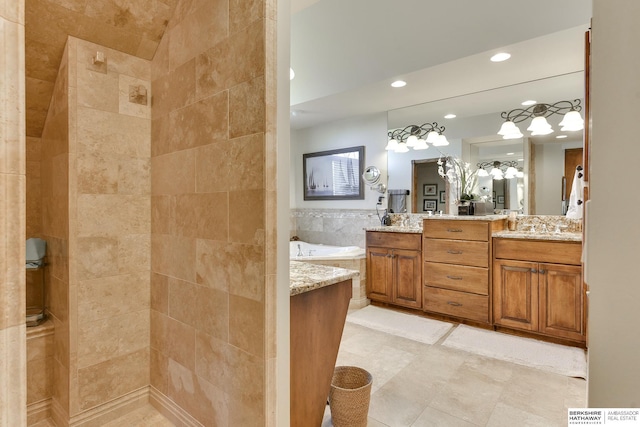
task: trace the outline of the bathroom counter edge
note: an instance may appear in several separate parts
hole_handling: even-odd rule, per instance
[[[359,276],[360,273],[358,271],[335,267],[313,264],[297,261],[290,261],[290,297],[327,286],[333,285]]]

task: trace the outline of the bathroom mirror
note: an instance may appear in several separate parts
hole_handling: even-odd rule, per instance
[[[367,166],[362,176],[364,181],[366,185],[370,186],[371,189],[383,194],[386,190],[386,186],[379,182],[381,177],[381,173],[379,169],[375,166]]]
[[[404,153],[387,152],[388,188],[416,188],[412,163],[438,158],[442,155],[455,157],[470,163],[474,169],[480,161],[516,159],[522,166],[524,176],[514,183],[514,192],[520,191],[524,214],[557,215],[562,214],[562,178],[565,174],[565,150],[582,147],[582,131],[560,133],[558,124],[563,116],[555,115],[547,118],[555,132],[549,135],[532,137],[525,130],[531,120],[518,124],[525,136],[517,140],[503,140],[497,133],[503,121],[499,113],[521,107],[521,102],[526,99],[535,99],[539,102],[551,103],[567,99],[583,99],[584,82],[583,71],[539,80],[407,107],[388,111],[388,129],[392,130],[410,125],[436,121],[446,128],[444,132],[451,145]],[[421,212],[422,200],[416,200],[410,208],[410,212]],[[458,115],[455,119],[447,120],[442,117],[453,112]],[[565,139],[555,139],[561,134],[567,135]],[[437,182],[442,185],[444,191],[444,179]]]

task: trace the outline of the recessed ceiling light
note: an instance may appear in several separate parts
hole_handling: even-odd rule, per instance
[[[567,135],[558,135],[557,134],[556,139],[560,139],[567,138]]]
[[[524,161],[524,159],[522,158],[518,159],[516,160],[518,161]]]
[[[392,83],[391,84],[392,87],[396,88],[400,88],[406,86],[407,83],[405,81],[401,80],[397,80]]]
[[[514,155],[516,153],[512,152],[509,152],[505,154],[509,156],[511,155]]]
[[[526,106],[528,106],[533,105],[537,103],[537,101],[533,100],[528,100],[523,102],[522,101],[521,105]]]
[[[452,119],[456,117],[456,115],[454,114],[448,114],[443,117],[446,119]]]
[[[493,62],[501,62],[506,60],[510,58],[511,56],[510,54],[505,52],[500,52],[502,53],[498,53],[492,56],[490,59]]]
[[[290,70],[290,80],[293,80],[295,76],[295,73],[293,69],[291,67]]]

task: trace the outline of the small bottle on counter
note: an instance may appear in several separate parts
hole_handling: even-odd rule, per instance
[[[517,225],[517,212],[510,212],[508,216],[507,224],[508,226],[508,230],[511,231],[516,231]]]

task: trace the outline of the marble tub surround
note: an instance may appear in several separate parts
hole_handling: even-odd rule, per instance
[[[389,226],[383,226],[369,227],[365,228],[365,231],[376,231],[398,233],[410,233],[421,234],[423,230],[422,231],[422,227],[411,227],[399,225],[393,225]]]
[[[297,236],[304,241],[321,244],[341,246],[354,246],[365,247],[365,236],[363,229],[370,227],[380,226],[380,221],[375,210],[345,209],[290,209],[290,236]],[[380,211],[381,216],[384,211]]]
[[[328,266],[319,265],[295,261],[290,261],[290,295],[293,296],[335,284],[359,276],[358,271]]]
[[[50,320],[48,320],[35,327],[27,328],[26,336],[27,348],[27,424],[32,425],[43,420],[50,418],[52,389],[53,389],[53,373],[52,369],[54,341],[54,323]]]

